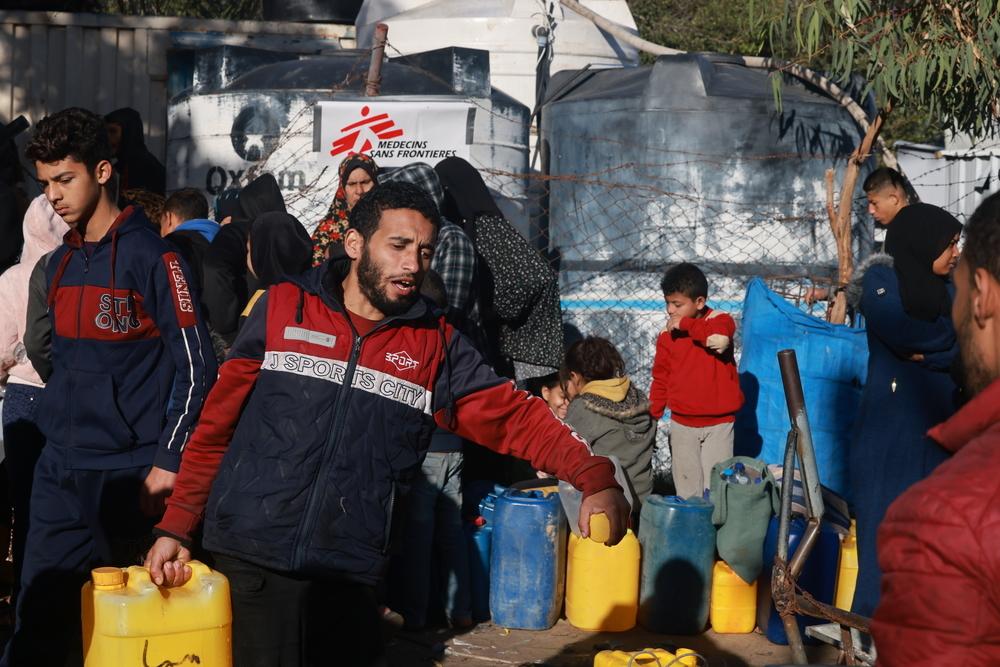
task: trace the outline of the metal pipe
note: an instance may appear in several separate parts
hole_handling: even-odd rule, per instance
[[[790,576],[794,581],[800,575],[807,559],[816,543],[819,535],[820,525],[819,521],[814,518],[810,518],[807,527],[799,541],[794,554],[789,563],[789,572]]]
[[[388,26],[384,23],[377,23],[374,34],[374,44],[372,49],[370,62],[366,82],[365,95],[371,97],[378,96],[380,91],[381,81],[381,72],[387,38]]]
[[[793,427],[789,432],[787,438],[783,465],[781,505],[779,519],[779,527],[777,549],[777,555],[783,563],[788,561],[788,541],[790,529],[792,498],[794,491],[794,461],[797,439],[797,430]]]
[[[865,633],[870,633],[871,619],[816,601],[810,597],[798,595],[795,600],[796,607],[802,614],[823,619],[859,630]]]
[[[798,445],[803,485],[811,515],[821,520],[825,510],[822,495],[821,487],[802,386],[795,351],[788,348],[777,353],[790,419],[798,431]],[[787,470],[782,475],[788,475]]]
[[[791,650],[793,663],[800,665],[807,665],[809,662],[799,628],[797,620],[794,614],[781,617],[784,625],[789,646]]]
[[[841,631],[842,653],[845,658],[845,665],[856,665],[857,663],[853,645],[853,641],[852,637],[851,628],[845,625],[841,625]]]

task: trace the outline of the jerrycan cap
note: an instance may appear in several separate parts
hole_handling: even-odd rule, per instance
[[[125,587],[125,572],[119,568],[111,567],[100,567],[91,570],[91,576],[94,586],[104,589]]]

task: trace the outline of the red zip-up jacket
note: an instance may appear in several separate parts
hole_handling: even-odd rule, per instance
[[[925,479],[912,486],[891,505],[878,531],[878,560],[882,570],[882,595],[871,624],[878,653],[877,664],[883,667],[913,667],[939,665],[978,667],[1000,666],[1000,473],[1000,380],[995,381],[950,418],[927,434],[954,455]]]
[[[650,414],[658,420],[668,407],[671,411],[671,419],[680,424],[694,428],[732,422],[743,401],[733,351],[732,339],[736,328],[734,320],[728,314],[707,308],[701,318],[681,318],[678,331],[664,331],[658,338],[650,391]],[[706,347],[707,339],[713,335],[723,335],[730,339],[730,345],[721,355]]]
[[[389,318],[359,336],[343,307],[340,285],[349,265],[345,258],[336,259],[272,287],[255,303],[222,369],[190,442],[158,532],[187,540],[203,518],[205,548],[281,571],[323,576],[338,575],[368,584],[375,584],[383,573],[397,488],[408,483],[424,458],[434,426],[441,426],[496,451],[528,459],[535,468],[551,472],[575,485],[585,496],[609,488],[618,488],[610,459],[594,455],[587,444],[549,411],[545,403],[494,374],[471,345],[421,299],[406,313]]]

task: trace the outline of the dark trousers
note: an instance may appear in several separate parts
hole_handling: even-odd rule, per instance
[[[34,469],[46,439],[36,426],[35,415],[37,400],[43,389],[38,387],[15,383],[8,383],[3,402],[3,440],[13,516],[12,544],[14,584],[12,602],[16,603],[20,585],[20,578],[29,523],[29,507]]]
[[[0,664],[5,667],[78,665],[82,663],[82,640],[80,590],[93,568],[101,566],[126,566],[138,563],[149,544],[152,522],[139,511],[139,490],[150,467],[106,471],[68,469],[59,450],[47,444],[37,462],[30,503],[30,527],[27,535],[15,629]]]
[[[215,568],[229,578],[233,615],[233,667],[364,667],[385,665],[380,616],[373,587],[343,580],[308,578],[274,571],[223,554],[213,554]]]

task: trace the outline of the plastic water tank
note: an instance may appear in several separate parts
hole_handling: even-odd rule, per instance
[[[371,47],[375,23],[384,22],[389,26],[390,58],[395,53],[409,54],[427,49],[454,46],[489,50],[494,86],[530,108],[534,108],[536,95],[535,87],[538,44],[532,28],[548,23],[543,16],[544,8],[550,4],[531,0],[393,0],[366,0],[357,18],[357,41],[359,48]],[[619,67],[637,65],[638,55],[636,49],[602,32],[589,20],[555,2],[552,9],[554,22],[552,72],[585,67]],[[636,25],[625,0],[587,0],[586,6],[637,35]]]
[[[275,175],[290,212],[311,231],[326,212],[337,189],[337,168],[321,160],[319,152],[314,150],[314,107],[317,101],[344,100],[364,101],[465,102],[474,113],[468,133],[470,162],[478,168],[494,171],[483,174],[501,209],[518,228],[527,228],[525,181],[517,176],[528,171],[528,109],[490,86],[489,54],[483,51],[450,48],[387,61],[383,67],[381,97],[363,98],[363,87],[369,58],[367,52],[351,51],[265,65],[243,74],[221,89],[182,94],[171,101],[168,109],[167,190],[194,186],[211,198],[230,187],[242,187],[257,174],[269,172]],[[433,166],[439,160],[426,160]]]
[[[840,170],[862,136],[850,114],[835,101],[795,80],[786,79],[782,87],[783,113],[776,112],[768,71],[745,68],[730,56],[695,54],[658,57],[654,65],[623,69],[557,72],[549,85],[550,97],[541,111],[541,154],[551,176],[547,228],[550,250],[560,250],[563,317],[582,331],[597,331],[617,342],[634,377],[650,377],[653,341],[663,325],[664,298],[659,288],[663,268],[686,260],[704,269],[711,285],[709,306],[737,314],[748,279],[755,275],[788,276],[832,275],[837,265],[836,247],[823,208],[826,168]],[[865,255],[864,232],[872,223],[859,205],[857,223],[858,252]]]
[[[568,529],[557,493],[549,493],[540,490],[524,491],[510,490],[497,499],[494,514],[494,527],[492,537],[490,591],[490,610],[493,623],[502,627],[533,630],[543,630],[552,627],[559,618],[563,602],[566,565],[566,544]]]

